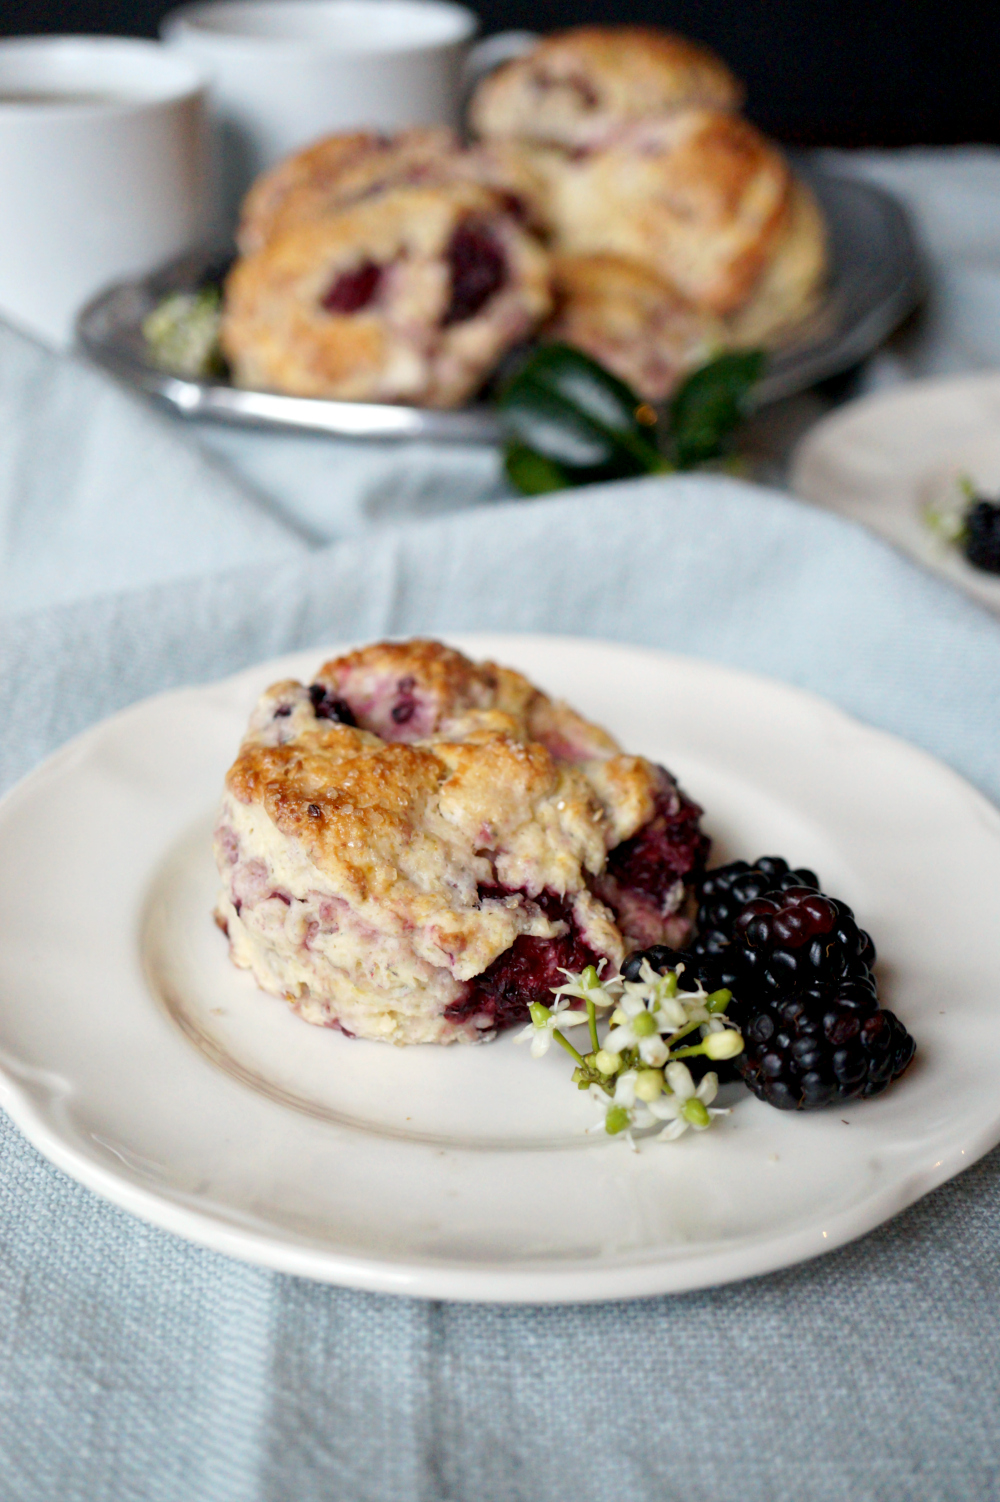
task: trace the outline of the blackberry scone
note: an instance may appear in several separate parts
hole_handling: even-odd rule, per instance
[[[553,283],[557,310],[545,334],[584,351],[625,382],[648,403],[659,403],[669,396],[687,373],[704,363],[725,344],[727,331],[723,322],[694,308],[661,276],[641,263],[610,255],[554,256]]]
[[[479,137],[512,139],[573,149],[595,145],[613,125],[659,115],[695,104],[736,111],[742,103],[743,89],[723,62],[708,49],[683,37],[643,26],[589,27],[567,30],[541,39],[530,51],[493,71],[477,87],[470,109],[471,124]]]
[[[775,256],[792,219],[793,177],[781,153],[747,122],[732,114],[698,107],[620,126],[598,150],[569,154],[553,150],[532,151],[535,168],[547,178],[548,222],[554,247],[563,254],[619,256],[651,268],[693,306],[718,317],[731,314],[747,303]]]
[[[237,262],[227,278],[220,339],[237,385],[307,396],[363,401],[408,402],[441,407],[458,406],[478,389],[506,351],[533,333],[551,308],[547,254],[497,193],[470,182],[397,187],[316,220],[294,224]]]
[[[442,164],[461,151],[456,134],[446,127],[408,129],[391,135],[368,131],[345,132],[324,137],[278,163],[255,181],[242,204],[236,243],[242,255],[249,255],[261,249],[267,242],[292,225],[318,219],[358,201],[399,186],[417,186],[442,179]]]
[[[535,219],[545,188],[526,155],[506,141],[486,142],[463,148],[456,134],[445,127],[407,129],[393,134],[359,131],[329,135],[282,161],[255,182],[243,202],[236,242],[242,256],[251,255],[290,227],[319,219],[398,187],[426,187],[457,182],[476,183],[499,191],[506,207],[527,222]]]
[[[532,686],[522,675],[489,662],[477,664],[437,642],[415,641],[374,645],[325,663],[312,684],[278,682],[261,697],[227,781],[214,841],[222,885],[216,918],[228,935],[232,959],[309,1022],[396,1043],[479,1041],[524,1018],[529,1002],[548,999],[563,973],[603,960],[614,971],[628,950],[660,942],[678,948],[689,937],[693,886],[703,869],[709,842],[699,829],[700,812],[663,768],[622,752],[610,735]]]

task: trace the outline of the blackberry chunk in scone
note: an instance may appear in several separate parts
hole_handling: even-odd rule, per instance
[[[279,682],[262,696],[228,777],[214,842],[222,883],[216,917],[228,935],[233,960],[310,1022],[396,1043],[478,1041],[523,1018],[531,1001],[546,1001],[566,970],[604,962],[614,972],[630,948],[651,943],[683,944],[690,933],[692,889],[703,869],[709,843],[698,827],[699,812],[661,767],[622,752],[609,734],[535,688],[522,675],[488,662],[479,665],[434,641],[379,644],[326,662],[312,685]]]

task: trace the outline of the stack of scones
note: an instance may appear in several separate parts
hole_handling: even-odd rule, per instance
[[[475,396],[509,350],[530,340],[556,338],[585,350],[652,403],[666,399],[686,373],[723,348],[776,345],[812,310],[823,284],[827,260],[825,226],[813,196],[776,147],[739,114],[744,90],[719,58],[697,44],[653,29],[584,27],[550,36],[483,79],[470,102],[470,144],[444,129],[414,129],[389,137],[366,131],[328,136],[261,177],[245,200],[238,238],[240,255],[226,283],[221,343],[237,384],[312,396],[454,408]]]

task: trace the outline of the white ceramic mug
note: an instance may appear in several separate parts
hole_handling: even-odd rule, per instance
[[[156,43],[97,37],[40,37],[0,42],[0,315],[57,346],[71,341],[75,313],[90,296],[114,280],[145,271],[190,247],[205,231],[207,174],[203,79],[192,65]]]
[[[220,207],[216,228],[231,228],[240,198],[258,173],[306,143],[334,130],[367,127],[386,130],[425,124],[460,124],[464,55],[478,24],[474,13],[447,0],[212,0],[171,12],[160,28],[164,41],[203,68],[211,78],[210,104],[219,132]]]

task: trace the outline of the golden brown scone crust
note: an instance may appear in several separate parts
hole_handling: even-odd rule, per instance
[[[647,402],[657,403],[669,396],[687,372],[706,362],[725,343],[726,329],[722,321],[695,309],[660,275],[637,262],[609,255],[554,256],[553,277],[557,311],[546,334],[581,349],[625,381]]]
[[[793,185],[790,211],[771,258],[754,288],[749,300],[727,320],[725,342],[736,347],[779,346],[784,336],[790,336],[815,307],[828,270],[828,249],[826,225],[814,195],[802,181],[796,180]]]
[[[342,869],[347,848],[360,852],[347,860],[369,870],[368,843],[398,823],[400,809],[417,809],[450,778],[454,789],[473,790],[468,808],[452,795],[448,807],[479,836],[485,820],[494,830],[482,847],[504,842],[527,816],[519,801],[566,795],[569,820],[581,820],[588,868],[650,817],[660,774],[643,758],[626,755],[608,732],[535,687],[523,674],[488,661],[478,663],[432,639],[376,643],[322,664],[314,679],[334,700],[349,699],[358,727],[322,720],[305,711],[282,722],[258,713],[226,782],[242,802],[264,801],[274,821],[290,820],[289,831],[313,837],[330,827],[336,837],[319,839],[317,865],[330,871]],[[261,703],[268,706],[302,687],[285,681],[270,688]],[[487,819],[488,804],[502,812]],[[273,745],[275,723],[283,741]],[[401,697],[410,712],[399,716]]]
[[[550,227],[556,249],[566,253],[615,255],[650,266],[696,308],[721,316],[746,303],[774,254],[790,216],[792,177],[781,153],[744,120],[719,111],[696,108],[622,127],[602,150],[570,155],[552,150],[534,152],[536,168],[547,177]]]
[[[516,221],[497,194],[472,183],[455,183],[426,187],[397,187],[320,219],[294,225],[236,264],[227,280],[220,340],[237,385],[309,396],[355,400],[415,402],[433,406],[457,406],[477,389],[505,350],[531,334],[551,308],[547,253]],[[469,224],[486,233],[502,255],[504,279],[473,316],[448,322],[452,285],[448,254],[456,230]],[[377,286],[368,303],[350,312],[329,311],[322,301],[341,278],[368,268],[377,272]]]
[[[518,672],[490,662],[475,663],[461,653],[433,639],[414,639],[403,642],[380,642],[328,661],[319,668],[315,681],[325,686],[334,697],[348,698],[361,724],[386,739],[420,739],[442,734],[461,735],[470,715],[485,714],[507,717],[509,730],[519,741],[541,740],[558,760],[578,762],[611,755],[620,750],[614,738],[561,701],[553,701]],[[406,720],[392,717],[401,682],[415,707]]]
[[[255,181],[242,205],[237,241],[241,255],[251,254],[291,225],[310,221],[388,188],[444,180],[444,164],[461,149],[454,131],[442,128],[413,128],[388,136],[368,131],[333,134],[288,157]]]
[[[497,69],[478,85],[469,111],[473,130],[482,137],[509,137],[570,147],[594,143],[609,126],[696,104],[734,111],[742,104],[744,90],[722,61],[707,48],[677,35],[641,26],[602,27],[586,26],[552,35],[541,40],[531,51]]]
[[[340,133],[326,137],[277,165],[254,183],[243,203],[237,241],[241,255],[248,256],[294,225],[313,221],[396,187],[474,182],[502,194],[506,206],[528,225],[538,223],[547,186],[532,165],[531,158],[506,141],[484,142],[464,149],[453,131],[445,128],[415,128],[387,136],[369,132]]]
[[[308,1020],[398,1042],[476,1040],[492,1022],[445,1015],[468,985],[523,934],[546,939],[565,930],[531,900],[544,892],[559,894],[594,952],[620,964],[625,945],[612,914],[590,890],[610,851],[651,819],[664,774],[642,758],[623,754],[609,734],[538,690],[521,674],[489,662],[477,664],[434,641],[376,644],[323,664],[312,692],[293,680],[275,684],[261,697],[228,778],[216,836],[216,854],[223,883],[218,912],[237,964],[252,970],[263,988],[285,995]],[[334,705],[348,693],[357,726],[324,717],[316,696],[322,689]]]

